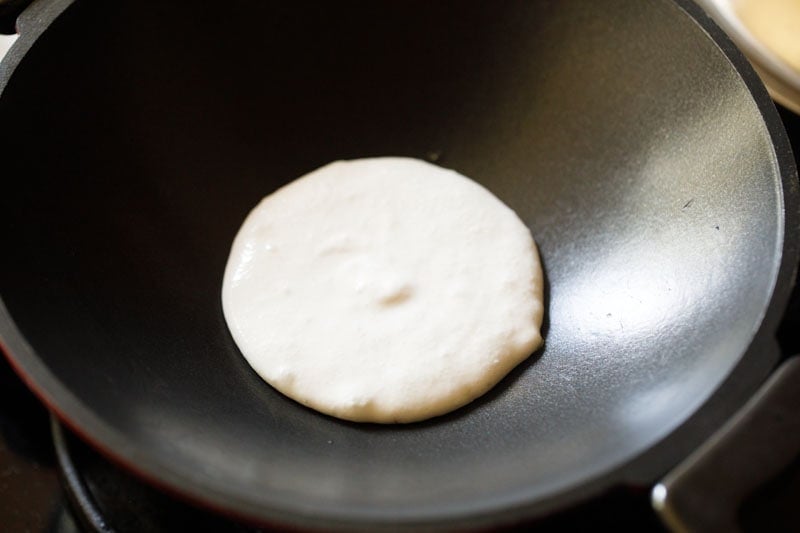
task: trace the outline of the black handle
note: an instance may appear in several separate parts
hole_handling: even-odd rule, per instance
[[[800,448],[800,355],[786,360],[747,404],[700,448],[669,474],[653,490],[652,503],[666,525],[674,531],[736,531],[742,529],[737,522],[737,513],[742,502],[760,487],[774,478],[797,458]]]
[[[32,0],[0,0],[0,33],[7,34],[12,34],[17,33],[16,28],[16,21],[18,17],[31,2],[32,4]]]

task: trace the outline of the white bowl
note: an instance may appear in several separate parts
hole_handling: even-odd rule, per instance
[[[743,14],[757,9],[764,10],[763,14],[774,18],[776,24],[787,24],[793,16],[800,20],[800,5],[800,0],[696,0],[746,55],[776,101],[792,110],[800,115],[800,66],[791,64],[775,45],[758,37],[764,33],[759,33]],[[798,19],[796,38],[800,42],[800,21]]]

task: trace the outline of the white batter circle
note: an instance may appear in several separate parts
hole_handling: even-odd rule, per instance
[[[515,213],[483,187],[458,173],[416,159],[387,157],[334,162],[299,178],[264,198],[246,218],[234,241],[225,271],[222,293],[223,312],[235,342],[250,365],[268,383],[287,396],[322,413],[353,421],[388,423],[418,421],[454,410],[486,392],[541,344],[540,328],[543,315],[542,273],[537,251],[529,230]]]

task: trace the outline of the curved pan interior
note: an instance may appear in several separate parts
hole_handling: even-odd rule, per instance
[[[10,319],[0,319],[0,333],[15,365],[69,424],[113,457],[149,478],[212,505],[253,518],[307,524],[432,524],[539,509],[624,477],[626,465],[657,450],[652,476],[683,451],[656,446],[700,407],[743,361],[752,361],[752,388],[774,362],[770,355],[748,352],[784,270],[784,169],[762,114],[770,111],[763,88],[742,78],[726,55],[685,11],[671,1],[465,2],[146,2],[133,1],[72,3],[34,42],[23,34],[20,64],[8,63],[0,107],[4,184],[0,200],[0,231],[6,258],[0,264],[0,291]],[[280,185],[332,160],[383,155],[433,159],[484,184],[522,217],[539,244],[547,278],[546,345],[485,397],[445,417],[406,426],[357,425],[322,416],[279,395],[252,372],[232,342],[220,309],[221,280],[231,241],[248,210]]]

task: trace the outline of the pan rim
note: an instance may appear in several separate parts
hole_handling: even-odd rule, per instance
[[[200,482],[183,472],[177,472],[151,454],[134,446],[73,395],[42,362],[20,332],[0,297],[0,349],[29,388],[73,431],[117,464],[165,490],[237,518],[269,524],[287,524],[299,527],[352,528],[369,529],[425,526],[431,528],[476,527],[506,523],[534,517],[577,503],[617,484],[651,482],[684,456],[683,449],[699,445],[715,428],[701,427],[710,418],[720,425],[739,407],[725,400],[750,395],[758,384],[742,376],[751,370],[749,363],[766,358],[763,351],[774,348],[773,337],[785,309],[794,280],[798,256],[798,232],[800,225],[797,173],[788,139],[779,116],[764,86],[750,64],[723,31],[692,0],[661,0],[678,8],[708,36],[727,59],[747,88],[759,111],[772,144],[775,164],[781,180],[780,195],[783,208],[779,239],[782,244],[778,268],[773,280],[768,305],[754,329],[750,345],[727,376],[694,413],[653,445],[608,471],[596,473],[586,481],[552,492],[550,496],[531,501],[518,494],[519,501],[506,500],[504,505],[493,505],[490,510],[470,509],[460,514],[449,514],[446,508],[435,513],[410,515],[378,511],[361,515],[349,511],[336,516],[327,512],[315,514],[297,501],[292,506],[255,504],[225,492],[223,487]],[[7,85],[16,67],[41,35],[75,0],[36,0],[20,19],[20,36],[0,66],[0,96]],[[769,354],[773,359],[768,366],[774,365],[778,354]]]

